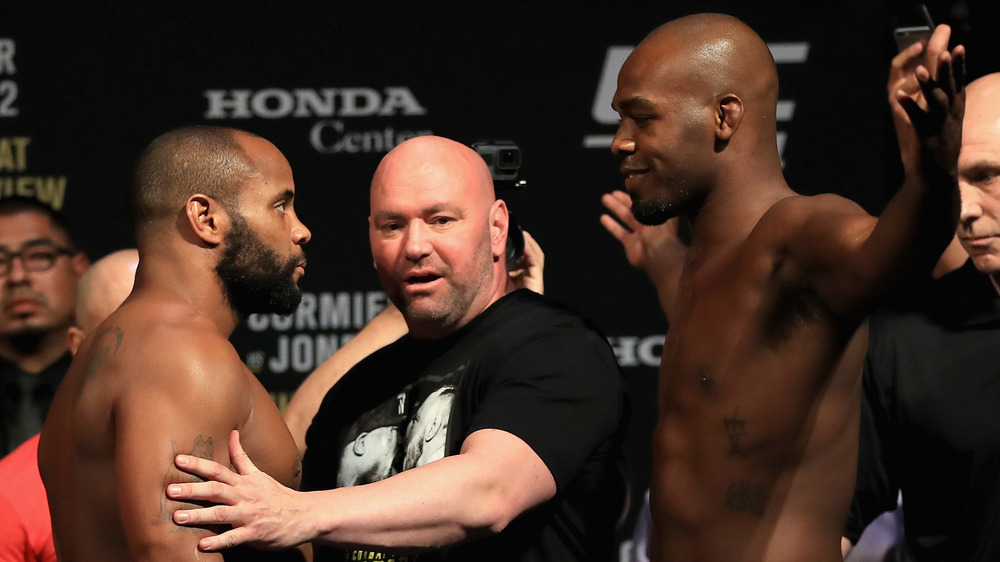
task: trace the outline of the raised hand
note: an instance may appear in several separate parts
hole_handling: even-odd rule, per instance
[[[904,50],[894,58],[890,67],[889,94],[894,123],[899,141],[904,170],[912,171],[920,163],[929,164],[922,158],[926,157],[937,166],[954,175],[961,140],[962,120],[964,116],[965,48],[960,45],[949,51],[950,29],[947,25],[938,25],[926,46],[917,43]]]
[[[602,203],[609,212],[600,217],[601,225],[621,243],[628,261],[632,266],[644,271],[657,288],[661,304],[665,312],[669,317],[676,291],[676,287],[687,251],[687,247],[678,236],[678,218],[674,218],[659,226],[648,226],[640,224],[633,216],[631,210],[631,198],[623,191],[617,190],[602,196]]]

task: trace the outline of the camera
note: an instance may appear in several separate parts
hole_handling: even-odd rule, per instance
[[[470,146],[484,159],[490,171],[496,190],[509,189],[523,189],[527,186],[525,180],[519,180],[521,161],[521,150],[513,141],[505,140],[488,141],[482,140],[474,143]],[[513,213],[509,211],[509,222],[506,249],[506,263],[508,269],[513,269],[522,258],[525,244],[522,230]]]
[[[520,148],[512,141],[505,140],[486,141],[482,140],[474,143],[470,146],[483,158],[490,170],[496,189],[522,189],[526,186],[526,182],[518,179],[522,161]]]

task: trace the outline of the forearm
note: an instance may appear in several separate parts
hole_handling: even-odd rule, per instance
[[[884,275],[890,279],[890,284],[894,285],[899,279],[913,275],[928,276],[953,237],[957,223],[960,206],[957,179],[949,173],[933,166],[924,166],[922,170],[914,170],[909,173],[900,189],[891,200],[880,217],[866,245],[869,252],[876,255],[867,255],[864,262],[885,269]]]
[[[304,494],[304,509],[298,524],[314,527],[309,532],[319,542],[341,547],[355,546],[391,549],[400,552],[427,550],[462,542],[501,531],[521,510],[511,507],[517,502],[511,499],[501,480],[474,468],[460,455],[445,458],[425,466],[409,470],[374,484]]]

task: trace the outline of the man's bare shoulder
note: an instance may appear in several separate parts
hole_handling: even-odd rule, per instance
[[[245,367],[233,346],[210,320],[188,305],[166,301],[140,301],[126,303],[102,324],[95,339],[99,339],[102,332],[113,331],[121,342],[119,356],[121,367],[128,371],[131,385],[153,384],[158,385],[188,385],[216,387],[221,391],[225,385],[231,385],[245,378]]]
[[[771,206],[761,219],[760,225],[780,225],[790,229],[803,228],[819,223],[835,224],[847,220],[861,219],[867,221],[875,220],[856,203],[839,195],[831,194],[819,194],[810,196],[796,195],[781,199]]]
[[[765,239],[772,245],[789,251],[793,254],[802,253],[813,258],[820,257],[813,252],[826,246],[850,247],[869,234],[877,221],[855,202],[835,194],[820,194],[811,196],[796,195],[780,199],[767,210],[758,222],[755,230],[758,240]]]

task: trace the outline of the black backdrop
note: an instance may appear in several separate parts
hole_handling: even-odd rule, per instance
[[[433,133],[469,143],[482,138],[512,139],[522,148],[527,191],[500,194],[546,251],[546,292],[592,316],[610,337],[626,375],[633,403],[628,458],[638,498],[650,474],[648,443],[654,412],[655,376],[665,323],[650,284],[626,264],[618,244],[599,226],[600,195],[622,184],[608,146],[616,124],[609,102],[620,57],[657,24],[694,11],[721,11],[740,16],[773,45],[781,81],[780,141],[788,182],[801,193],[840,192],[876,214],[900,179],[884,92],[893,26],[921,24],[914,5],[901,0],[850,1],[828,6],[811,2],[680,2],[547,5],[543,3],[352,3],[159,5],[19,3],[3,0],[0,4],[0,196],[31,194],[66,210],[84,248],[93,258],[134,243],[123,209],[121,189],[136,154],[153,138],[169,128],[192,123],[237,126],[267,137],[286,153],[296,175],[298,214],[313,232],[303,308],[289,320],[255,316],[232,337],[243,357],[282,406],[302,378],[384,305],[367,246],[367,185],[382,154],[408,135]],[[985,51],[971,24],[985,12],[976,2],[931,2],[934,18],[955,24],[957,36],[970,47],[970,74],[985,73],[995,53]]]

